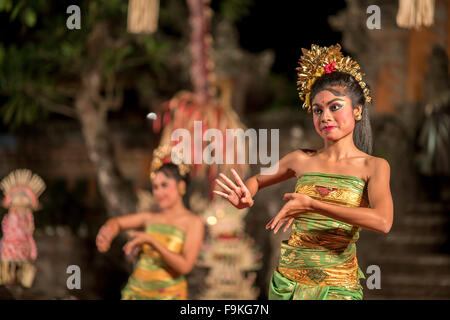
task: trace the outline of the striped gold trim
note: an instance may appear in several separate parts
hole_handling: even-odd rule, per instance
[[[142,290],[133,286],[128,288],[127,292],[124,293],[122,300],[135,300],[137,296],[148,298],[164,298],[170,300],[175,297],[182,300],[186,300],[188,295],[187,290],[187,282],[183,281],[173,286],[167,288],[156,290],[149,291],[147,290]]]
[[[307,184],[301,185],[300,183],[295,190],[296,193],[304,194],[318,200],[325,202],[342,206],[353,207],[357,207],[361,204],[362,194],[351,189],[340,187],[335,186],[331,187],[313,184]],[[329,194],[324,195],[319,193],[318,188],[325,188],[330,190]]]
[[[136,279],[146,281],[162,281],[171,280],[176,277],[180,276],[181,275],[173,271],[171,271],[167,269],[153,270],[135,269],[133,273],[133,275]]]
[[[163,245],[169,250],[173,252],[178,254],[182,252],[183,246],[183,240],[173,236],[165,234],[148,232],[151,236],[152,237]],[[151,257],[159,258],[161,257],[160,253],[153,249],[151,245],[145,244],[143,245],[142,246],[142,251],[147,255]]]
[[[324,249],[331,250],[341,250],[347,248],[351,244],[356,242],[358,240],[352,238],[352,234],[343,229],[337,228],[331,230],[329,229],[325,232],[300,232],[292,231],[288,243],[289,245],[297,247],[306,247],[311,249],[324,250]],[[354,231],[357,232],[358,228]]]
[[[289,279],[303,285],[318,286],[345,286],[351,289],[358,290],[358,265],[356,255],[345,263],[339,266],[319,269],[297,269],[278,267],[278,271],[284,276]]]

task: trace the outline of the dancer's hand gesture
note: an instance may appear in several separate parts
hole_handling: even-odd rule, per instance
[[[114,222],[109,221],[102,226],[99,231],[96,238],[96,244],[99,251],[103,253],[109,250],[112,240],[116,237],[120,230],[120,228],[116,221]]]
[[[134,253],[139,247],[140,246],[147,243],[151,245],[152,240],[151,236],[144,232],[130,232],[129,234],[131,238],[123,247],[124,252],[128,255],[130,255]]]
[[[237,208],[240,209],[247,208],[253,206],[254,202],[252,196],[250,192],[238,174],[234,169],[230,169],[233,175],[237,184],[221,173],[219,175],[225,183],[224,183],[218,179],[215,180],[216,184],[220,186],[225,192],[214,190],[213,192],[218,195],[226,199]]]
[[[278,213],[274,218],[270,220],[268,224],[266,225],[266,229],[274,230],[275,235],[281,227],[286,224],[283,230],[284,232],[287,231],[290,226],[298,215],[312,210],[312,203],[313,199],[307,195],[296,193],[288,193],[284,195],[283,200],[289,200]]]

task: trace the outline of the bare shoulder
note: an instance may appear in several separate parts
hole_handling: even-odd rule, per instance
[[[316,150],[306,149],[297,149],[287,154],[286,157],[287,160],[296,162],[300,161],[304,161],[311,158],[313,156],[318,152]]]
[[[293,152],[293,153],[295,152],[297,156],[302,158],[304,159],[309,158],[317,154],[317,150],[309,149],[305,148],[301,148]]]
[[[292,176],[299,176],[305,168],[309,165],[311,161],[318,152],[316,150],[301,148],[302,149],[297,149],[289,153],[283,158],[281,163],[292,172]]]
[[[144,219],[145,223],[146,224],[154,222],[156,222],[156,218],[157,214],[153,212],[149,211],[145,211],[137,213],[139,215]]]
[[[199,216],[189,211],[188,212],[185,216],[184,216],[182,221],[179,222],[184,225],[183,226],[184,231],[185,229],[186,234],[194,235],[203,237],[204,231],[204,223],[203,219]]]
[[[376,177],[374,176],[389,178],[390,172],[390,167],[389,163],[386,159],[378,157],[370,156],[370,158],[368,158],[368,164],[370,175],[370,177]]]
[[[203,219],[201,217],[194,213],[190,211],[187,211],[187,213],[183,219],[186,225],[190,227],[187,228],[196,228],[203,227],[204,223]]]

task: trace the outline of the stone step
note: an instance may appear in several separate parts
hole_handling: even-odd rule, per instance
[[[442,238],[448,238],[450,234],[450,223],[440,224],[434,224],[429,223],[427,226],[427,224],[419,225],[420,224],[412,225],[414,224],[408,225],[394,225],[386,236],[390,236],[392,235],[401,237],[405,235],[412,236],[428,236],[435,237],[439,236]]]
[[[450,205],[439,202],[420,202],[416,203],[413,203],[406,207],[405,210],[406,215],[416,215],[416,216],[424,213],[427,215],[441,215],[441,214],[450,212]]]
[[[427,286],[435,287],[439,287],[446,288],[450,291],[450,274],[448,273],[443,275],[431,273],[429,274],[420,273],[422,274],[414,274],[413,272],[406,274],[399,272],[396,274],[390,273],[381,277],[381,284],[382,288],[384,283],[386,287],[392,287],[413,285],[418,286],[429,287]]]
[[[408,246],[421,245],[434,245],[445,244],[448,240],[448,235],[439,233],[431,234],[424,234],[402,233],[393,233],[391,234],[387,234],[383,240],[387,244],[410,245]]]
[[[413,226],[411,225],[428,226],[432,225],[432,226],[445,224],[450,222],[450,218],[447,213],[442,213],[444,214],[436,215],[438,214],[428,215],[425,214],[421,215],[406,215],[398,219],[399,224],[403,224]]]
[[[446,254],[450,253],[450,251],[448,243],[442,243],[428,244],[424,243],[420,244],[414,243],[416,244],[401,243],[397,244],[395,243],[391,243],[387,245],[383,245],[379,247],[374,247],[373,252],[371,253],[380,254],[378,255],[387,254],[396,256],[400,256],[406,253],[413,252],[417,254],[428,254],[426,253],[434,254],[438,254],[442,253]]]
[[[366,272],[367,266],[372,265],[376,265],[380,267],[381,276],[397,276],[401,277],[404,275],[409,275],[420,278],[424,275],[431,274],[435,277],[446,278],[450,279],[450,267],[446,264],[438,265],[440,264],[422,264],[386,262],[377,259],[367,260],[368,263],[360,264],[361,269]]]
[[[431,235],[431,237],[437,237],[438,235],[444,238],[448,238],[450,234],[450,224],[444,224],[446,225],[424,226],[418,226],[420,225],[412,226],[403,226],[397,225],[392,227],[390,231],[386,236],[394,235],[395,236],[401,236],[406,235],[413,236],[417,235],[418,236],[426,236]]]
[[[381,280],[381,289],[368,289],[362,280],[362,282],[365,294],[365,297],[377,299],[392,298],[399,299],[450,299],[450,271],[440,274],[433,272],[423,273],[425,272],[412,271],[408,273],[394,272],[382,273]]]
[[[441,266],[450,268],[450,255],[444,254],[432,254],[434,255],[428,254],[424,255],[410,254],[406,254],[401,256],[395,255],[391,255],[377,256],[376,259],[383,263],[388,263],[405,264],[427,266]]]
[[[416,278],[408,277],[397,277],[396,275],[395,279],[388,277],[381,278],[381,289],[369,289],[363,284],[364,292],[364,297],[368,299],[446,299],[450,299],[450,286],[448,283],[447,278],[444,282],[440,282],[437,280],[425,279],[419,282]]]
[[[407,215],[402,217],[395,220],[392,227],[391,232],[401,231],[405,231],[412,232],[412,230],[422,232],[420,233],[425,233],[430,231],[434,232],[438,231],[447,233],[450,228],[450,212],[449,214],[435,215],[423,215],[419,216]]]
[[[365,254],[377,254],[382,255],[387,254],[398,255],[402,255],[406,253],[413,252],[418,254],[435,253],[450,253],[450,240],[448,235],[443,233],[431,233],[427,234],[407,233],[402,232],[394,233],[395,232],[384,235],[364,235],[358,243],[358,250]]]
[[[424,288],[419,286],[409,286],[405,287],[399,287],[392,289],[371,290],[365,289],[364,292],[364,299],[367,300],[446,300],[450,299],[450,294],[448,289],[444,289],[437,287]]]
[[[380,265],[381,273],[381,290],[369,290],[362,278],[361,282],[364,288],[364,299],[450,299],[450,208],[440,203],[422,203],[410,205],[406,213],[396,219],[390,233],[385,235],[367,232],[363,233],[358,245],[358,259],[366,277],[371,275],[366,273],[364,268],[371,264]]]

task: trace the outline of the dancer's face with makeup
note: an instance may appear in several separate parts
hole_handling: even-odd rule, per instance
[[[330,90],[325,89],[319,92],[314,96],[311,104],[312,108],[313,120],[315,128],[319,135],[325,140],[336,141],[348,135],[354,130],[355,124],[354,115],[361,111],[361,107],[353,108],[351,98],[344,93],[344,88],[340,87],[331,87]]]
[[[178,183],[174,178],[166,176],[164,172],[157,172],[152,182],[152,193],[154,197],[161,209],[166,209],[171,207],[179,200],[181,196],[178,190]]]

